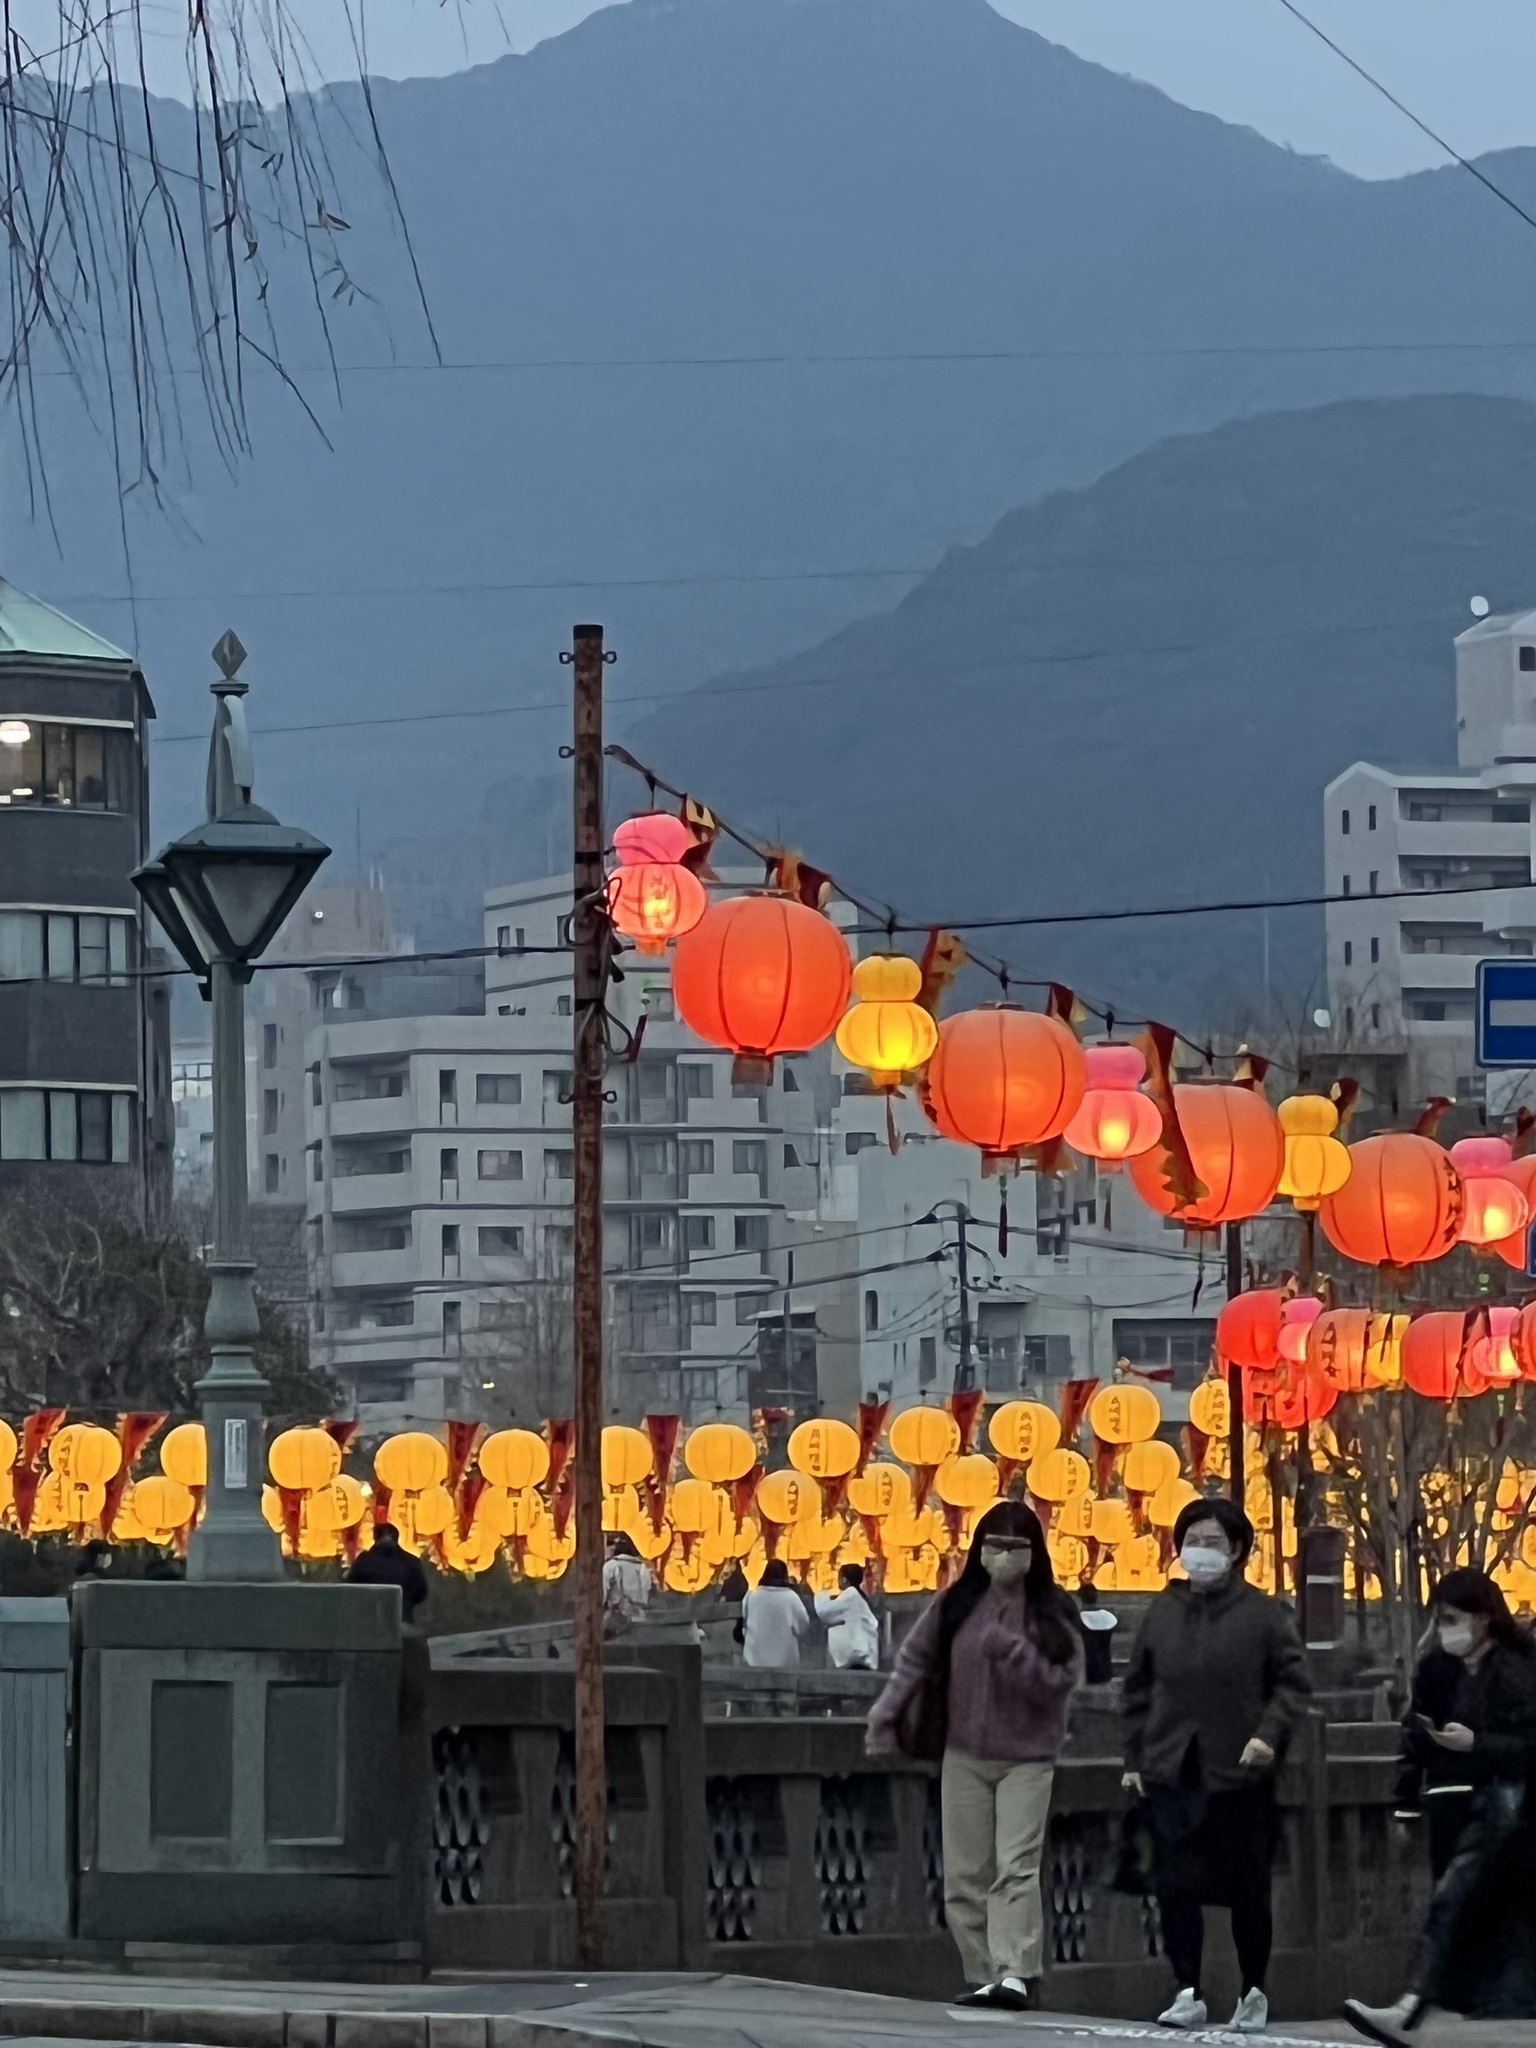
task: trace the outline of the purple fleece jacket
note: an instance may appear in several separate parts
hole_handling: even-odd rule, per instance
[[[986,1761],[1013,1762],[1055,1760],[1065,1741],[1068,1698],[1083,1676],[1084,1653],[1075,1631],[1071,1656],[1066,1664],[1051,1664],[1024,1630],[1024,1607],[1018,1593],[990,1588],[954,1637],[950,1657],[947,1746]],[[867,1747],[872,1755],[895,1751],[895,1721],[932,1666],[938,1651],[941,1598],[935,1599],[903,1643],[891,1678],[869,1715]]]

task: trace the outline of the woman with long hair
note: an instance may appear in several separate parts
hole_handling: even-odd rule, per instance
[[[1536,1932],[1532,1929],[1531,1876],[1536,1859],[1536,1646],[1511,1615],[1502,1591],[1484,1571],[1459,1567],[1440,1580],[1430,1602],[1435,1643],[1420,1667],[1450,1665],[1432,1687],[1417,1683],[1406,1731],[1412,1754],[1432,1783],[1464,1788],[1463,1824],[1438,1873],[1417,1965],[1406,1993],[1391,2006],[1378,2008],[1347,1999],[1344,2012],[1362,2034],[1386,2044],[1404,2044],[1433,2007],[1444,2007],[1475,2017],[1528,2017],[1536,2012]]]
[[[1265,1976],[1272,1944],[1272,1857],[1276,1834],[1273,1779],[1292,1722],[1310,1687],[1306,1658],[1290,1611],[1243,1577],[1255,1534],[1246,1514],[1231,1500],[1190,1500],[1174,1524],[1173,1543],[1185,1576],[1170,1583],[1150,1604],[1138,1631],[1123,1688],[1125,1785],[1147,1802],[1163,1943],[1175,1975],[1176,1997],[1159,2016],[1161,2024],[1184,2029],[1203,2028],[1209,2015],[1201,1980],[1204,1905],[1228,1907],[1241,1978],[1240,1996],[1230,2025],[1239,2032],[1262,2032],[1268,2021]]]
[[[981,1516],[961,1575],[930,1605],[901,1646],[893,1675],[869,1716],[867,1747],[872,1756],[899,1751],[941,1762],[941,1803],[946,1915],[970,1989],[959,2003],[1019,2011],[1030,2005],[1030,1981],[1043,1973],[1043,1914],[1040,1873],[1055,1761],[1065,1741],[1068,1699],[1083,1675],[1083,1647],[1074,1607],[1055,1584],[1041,1523],[1027,1505],[1007,1499]]]

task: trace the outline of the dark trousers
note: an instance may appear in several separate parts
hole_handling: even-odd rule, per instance
[[[1204,1935],[1203,1904],[1228,1907],[1244,1992],[1263,1985],[1272,1946],[1271,1865],[1274,1835],[1274,1808],[1268,1784],[1229,1792],[1208,1792],[1188,1783],[1175,1787],[1147,1787],[1155,1850],[1156,1888],[1164,1947],[1179,1985],[1200,1990]]]
[[[1470,1803],[1470,1816],[1434,1889],[1418,1961],[1413,1977],[1413,1989],[1429,2004],[1440,2004],[1448,1970],[1454,1959],[1462,1918],[1493,1862],[1519,1826],[1521,1813],[1520,1794],[1515,1788],[1497,1785],[1479,1790]]]

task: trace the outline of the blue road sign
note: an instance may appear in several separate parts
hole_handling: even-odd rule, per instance
[[[1536,1068],[1536,959],[1499,958],[1479,960],[1476,973],[1476,1064],[1482,1068]]]

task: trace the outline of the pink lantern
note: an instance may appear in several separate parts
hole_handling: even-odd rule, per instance
[[[651,813],[620,823],[613,835],[614,850],[620,864],[608,881],[608,911],[617,930],[634,940],[638,952],[654,956],[664,952],[669,941],[691,931],[699,923],[708,905],[705,890],[695,875],[680,863],[696,841],[683,821],[667,813]]]
[[[1135,1045],[1113,1044],[1085,1048],[1087,1083],[1085,1095],[1064,1133],[1067,1144],[1083,1156],[1098,1161],[1105,1171],[1114,1171],[1122,1161],[1142,1155],[1158,1143],[1162,1133],[1162,1112],[1139,1088],[1147,1072],[1144,1055]]]
[[[1478,1338],[1469,1348],[1463,1374],[1472,1388],[1507,1386],[1522,1379],[1522,1367],[1514,1345],[1514,1333],[1520,1311],[1514,1307],[1494,1306],[1488,1310],[1489,1335]]]
[[[1281,1358],[1298,1365],[1305,1364],[1312,1327],[1323,1310],[1323,1303],[1317,1297],[1301,1295],[1295,1297],[1286,1304],[1282,1314],[1277,1349]]]
[[[1450,1148],[1450,1155],[1465,1183],[1465,1213],[1458,1240],[1473,1246],[1493,1245],[1522,1231],[1530,1219],[1530,1206],[1525,1193],[1509,1174],[1513,1163],[1512,1146],[1496,1135],[1464,1138]]]

